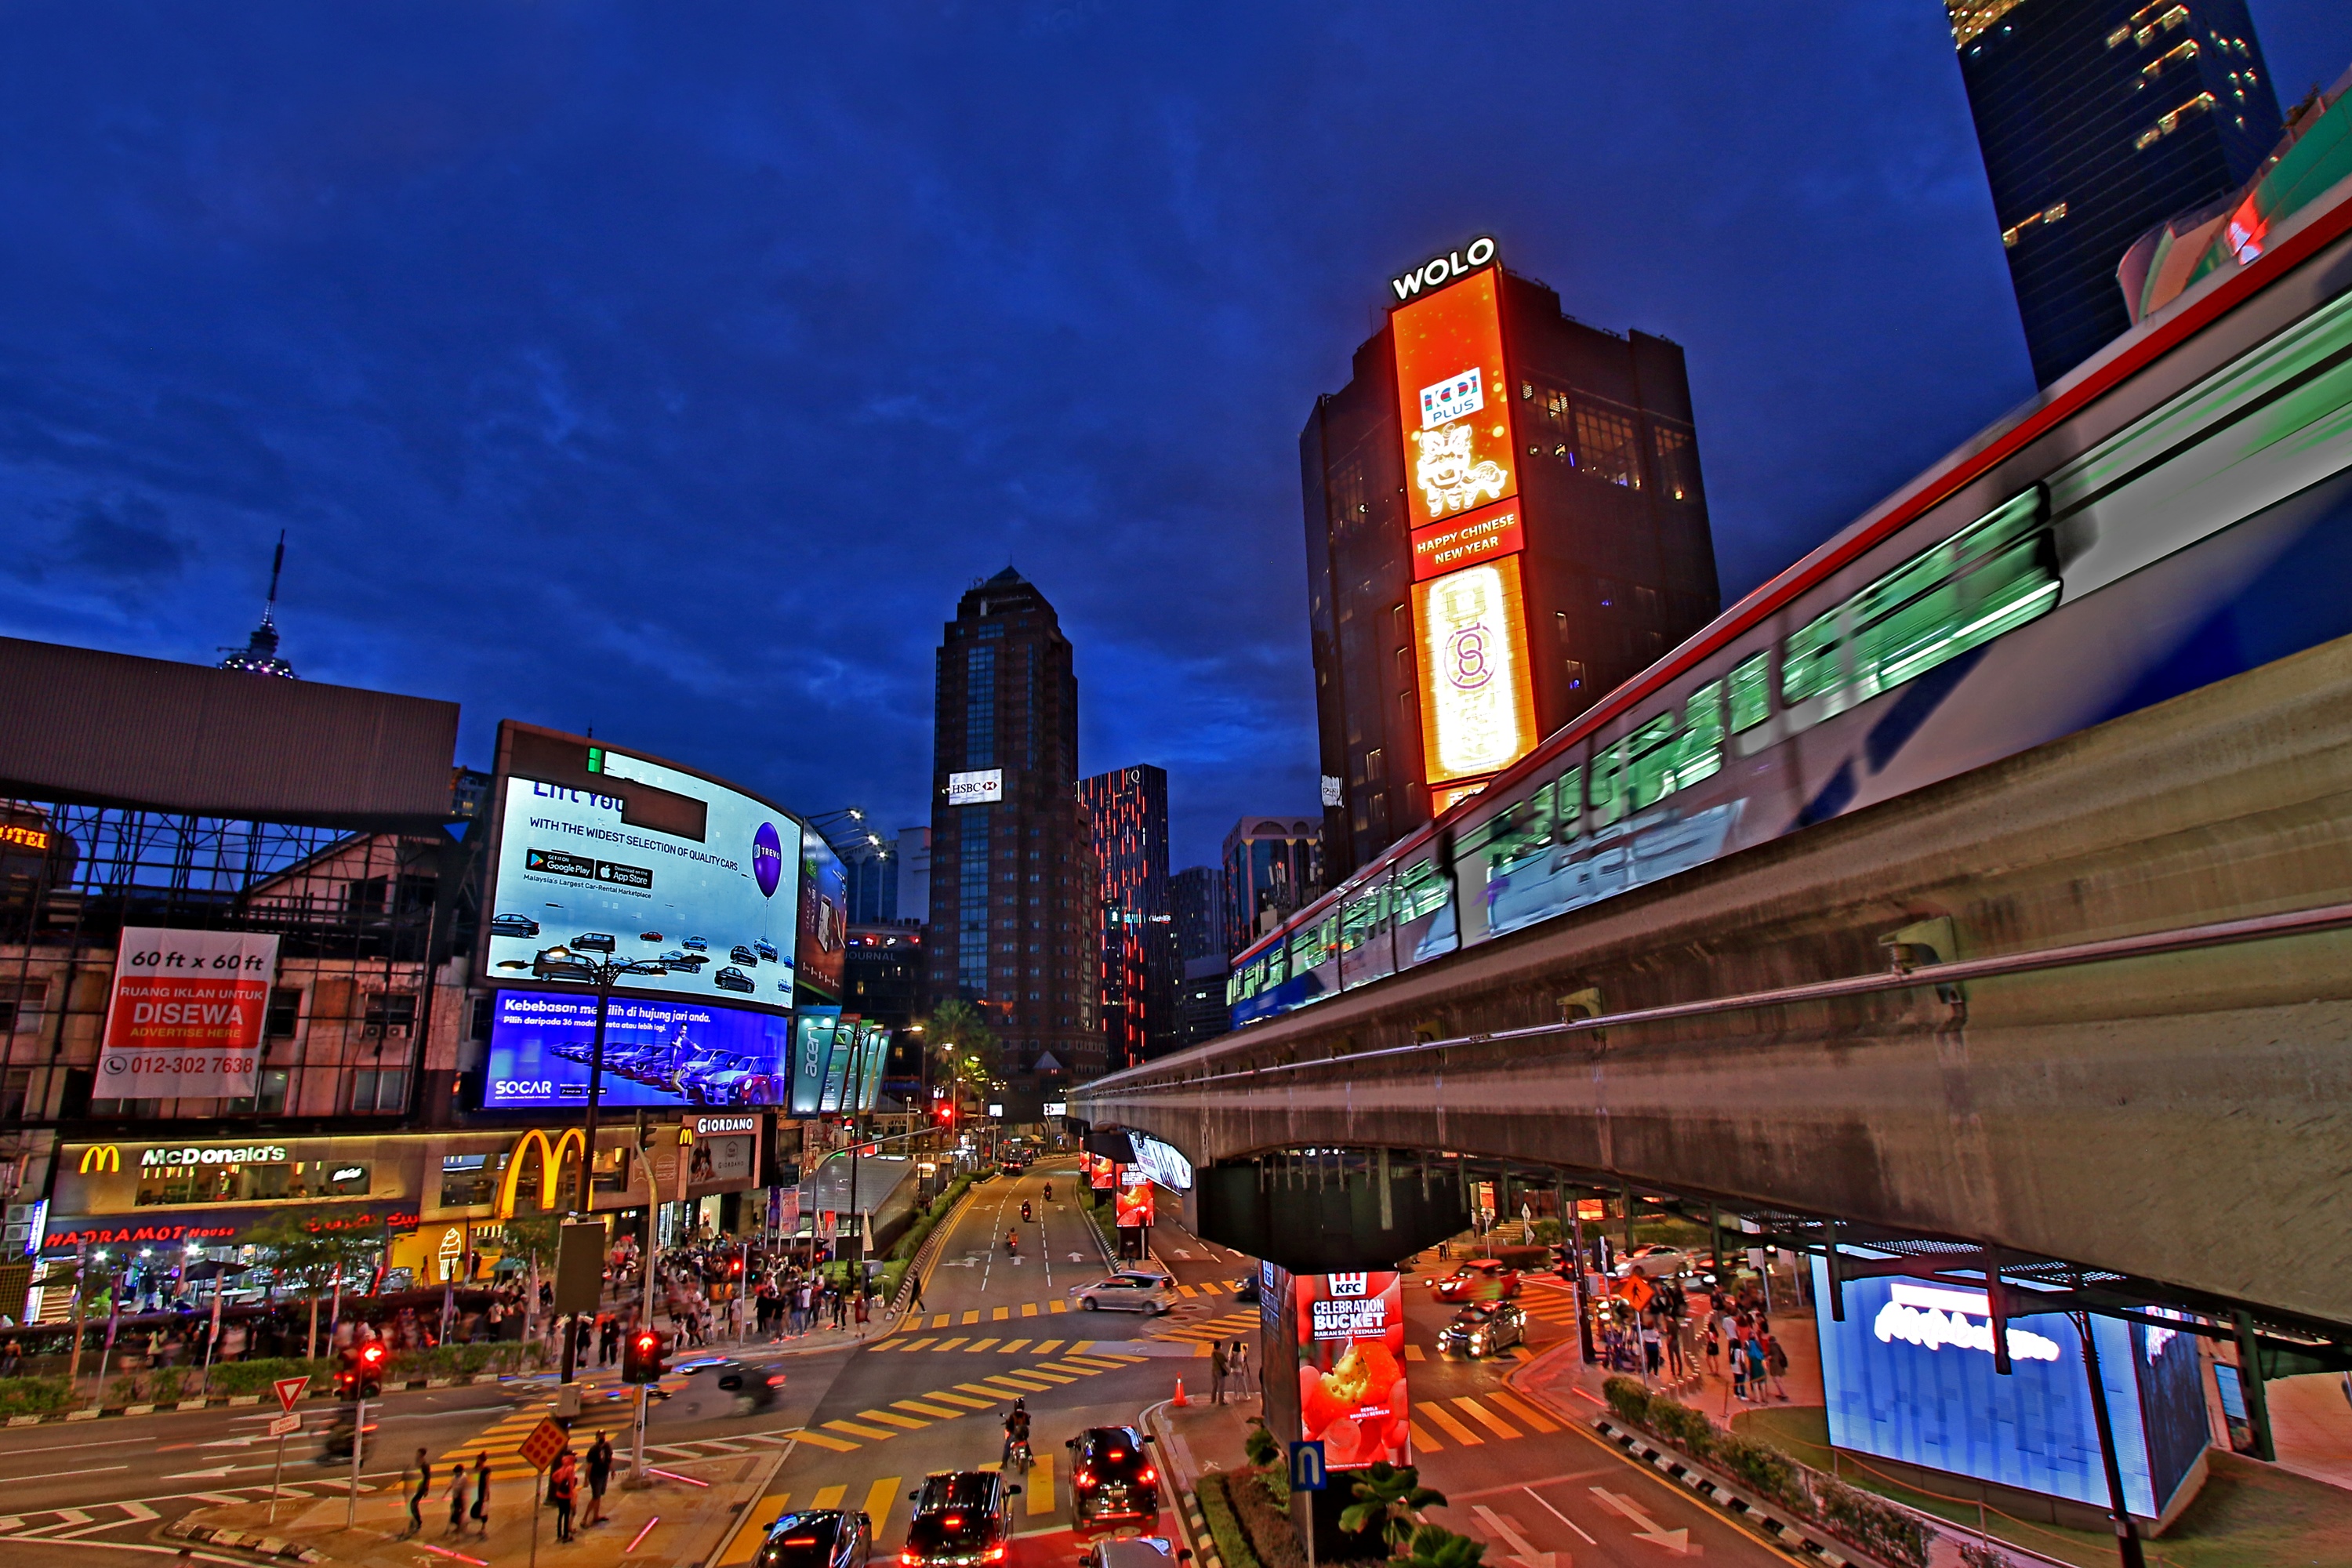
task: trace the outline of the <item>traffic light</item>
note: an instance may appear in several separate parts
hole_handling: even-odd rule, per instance
[[[631,1333],[624,1348],[622,1380],[625,1384],[647,1384],[656,1382],[667,1371],[665,1361],[669,1347],[662,1335],[650,1328],[641,1328]]]
[[[346,1351],[343,1355],[343,1363],[335,1378],[339,1397],[370,1399],[381,1394],[383,1373],[389,1358],[388,1349],[380,1342],[370,1342]]]

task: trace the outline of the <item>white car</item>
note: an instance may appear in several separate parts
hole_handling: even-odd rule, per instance
[[[1627,1278],[1637,1272],[1652,1279],[1674,1278],[1689,1271],[1691,1258],[1682,1248],[1665,1244],[1648,1244],[1637,1247],[1623,1255],[1616,1264],[1614,1273],[1619,1279]]]
[[[1145,1273],[1123,1272],[1071,1289],[1068,1296],[1083,1309],[1097,1310],[1129,1310],[1149,1313],[1165,1313],[1172,1309],[1175,1295],[1171,1282],[1164,1276]]]

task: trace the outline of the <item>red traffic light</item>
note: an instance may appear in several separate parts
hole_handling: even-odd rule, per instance
[[[640,1355],[651,1355],[660,1347],[660,1335],[650,1331],[640,1331],[635,1338],[635,1349]]]
[[[368,1371],[379,1371],[388,1358],[388,1352],[381,1342],[369,1342],[359,1350],[359,1359],[362,1368]]]

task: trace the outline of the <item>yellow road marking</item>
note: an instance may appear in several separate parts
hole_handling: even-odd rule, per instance
[[[1416,1406],[1418,1413],[1434,1422],[1457,1442],[1468,1446],[1482,1446],[1485,1440],[1448,1413],[1441,1406],[1433,1402],[1421,1404]]]
[[[940,1329],[950,1326],[951,1315],[947,1313],[935,1314],[928,1326],[933,1329]]]
[[[900,1351],[909,1352],[919,1350],[934,1342],[930,1336],[898,1344],[896,1348]]]
[[[947,1351],[967,1342],[962,1335],[940,1341],[933,1348],[938,1351]]]
[[[966,1354],[982,1352],[999,1342],[994,1337],[977,1339],[964,1347]]]
[[[1054,1313],[1061,1313],[1068,1310],[1068,1305],[1066,1300],[1056,1300],[1049,1303],[1048,1311]]]
[[[1016,1391],[1009,1391],[975,1384],[961,1384],[956,1385],[959,1389],[976,1394],[993,1395],[993,1403],[1002,1403],[1029,1392],[1043,1392],[1043,1389],[1033,1389],[1024,1385],[1018,1386]]]
[[[833,1451],[845,1453],[856,1450],[860,1445],[843,1441],[816,1431],[804,1430],[798,1435],[798,1440],[813,1444]]]
[[[1405,1348],[1405,1359],[1410,1363],[1422,1362],[1426,1359],[1423,1347],[1416,1343],[1408,1343]]]
[[[1199,1293],[1195,1288],[1190,1285],[1179,1285],[1179,1294],[1187,1298],[1196,1297]]]
[[[885,1530],[892,1506],[898,1498],[902,1477],[893,1476],[873,1481],[866,1499],[865,1510],[871,1519],[874,1536],[878,1538]]]
[[[1001,1321],[1008,1320],[1011,1314],[1009,1307],[1000,1306],[993,1309],[991,1321]]]
[[[1031,1342],[1025,1338],[1004,1341],[999,1349],[1005,1353],[1014,1353]]]
[[[960,1417],[964,1412],[952,1408],[923,1403],[909,1398],[892,1402],[895,1408],[909,1411],[915,1414],[940,1419],[949,1419]]]
[[[898,1435],[895,1431],[859,1426],[845,1420],[832,1420],[822,1424],[828,1429],[856,1436],[875,1440],[887,1439]]]
[[[1424,1431],[1417,1422],[1409,1421],[1408,1425],[1416,1456],[1420,1453],[1443,1451],[1444,1446]]]
[[[1023,1368],[1012,1374],[1003,1374],[1013,1379],[1037,1379],[1047,1380],[1055,1384],[1066,1384],[1076,1382],[1077,1377],[1055,1372],[1048,1372],[1036,1367]]]
[[[838,1509],[846,1496],[846,1485],[831,1485],[819,1489],[813,1500],[813,1509],[819,1510]]]
[[[1526,1402],[1503,1389],[1490,1390],[1488,1397],[1498,1405],[1515,1415],[1539,1433],[1550,1433],[1558,1430],[1557,1425]]]
[[[938,1403],[961,1406],[967,1409],[980,1409],[988,1408],[995,1402],[992,1400],[976,1400],[959,1394],[935,1391],[919,1396],[923,1399]]]
[[[1038,1342],[1034,1348],[1034,1353],[1042,1354],[1050,1352],[1065,1342],[1058,1339],[1050,1339]]]
[[[1053,1466],[1053,1457],[1050,1452],[1036,1457],[1024,1484],[1025,1512],[1032,1517],[1055,1512],[1055,1489]]]
[[[1021,1308],[1021,1317],[1034,1317],[1038,1315],[1037,1304],[1033,1302],[1024,1304]]]
[[[974,1324],[980,1321],[980,1312],[976,1310],[963,1311],[960,1320],[960,1326]]]
[[[1118,1369],[1122,1363],[1107,1358],[1092,1357],[1082,1357],[1074,1353],[1065,1356],[1058,1364],[1065,1367],[1079,1367],[1091,1372],[1099,1373]],[[1042,1343],[1037,1349],[1042,1352],[1047,1346]]]
[[[875,1421],[907,1430],[921,1430],[930,1423],[877,1409],[866,1409],[859,1413],[859,1419]]]
[[[1507,1439],[1516,1438],[1522,1436],[1517,1430],[1490,1413],[1475,1399],[1465,1396],[1454,1396],[1453,1402],[1499,1437]]]

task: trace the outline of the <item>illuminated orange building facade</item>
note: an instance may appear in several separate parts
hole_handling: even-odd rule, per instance
[[[1319,399],[1300,437],[1328,874],[1335,880],[1526,753],[1537,742],[1705,624],[1718,609],[1717,583],[1683,353],[1674,342],[1637,331],[1620,336],[1566,317],[1550,288],[1506,270],[1484,237],[1390,282],[1391,310],[1381,331],[1357,349],[1349,384]]]

